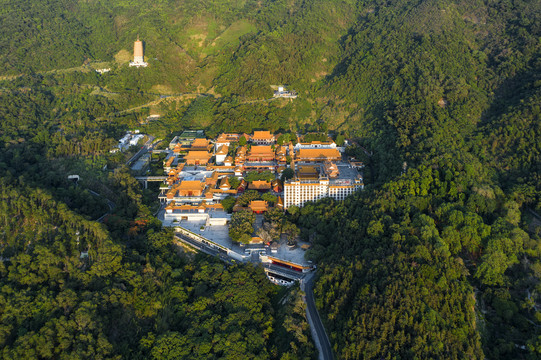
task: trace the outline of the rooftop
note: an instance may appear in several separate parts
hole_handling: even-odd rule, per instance
[[[255,180],[257,181],[253,181],[248,185],[248,189],[261,190],[267,190],[271,189],[271,183],[263,180]]]
[[[221,133],[216,140],[216,142],[220,143],[225,142],[231,142],[236,141],[239,139],[240,135],[235,133]]]
[[[192,150],[188,152],[188,153],[184,158],[185,160],[196,159],[206,159],[208,160],[211,156],[211,154],[206,151],[201,151],[195,150],[197,151]]]
[[[339,151],[335,148],[320,148],[316,149],[299,149],[297,155],[297,159],[340,159],[341,155]]]
[[[205,138],[196,138],[191,145],[192,148],[207,148],[209,145],[209,141]]]
[[[182,132],[182,134],[178,137],[181,139],[187,139],[194,138],[192,139],[199,138],[203,138],[205,137],[204,132],[204,130],[186,130]]]
[[[222,145],[216,153],[216,155],[227,155],[229,148],[230,147],[226,145]]]
[[[271,131],[254,131],[254,133],[252,137],[252,140],[273,140],[274,138],[274,136],[269,132]]]
[[[204,183],[198,180],[182,180],[175,188],[179,190],[203,190],[204,187]]]
[[[274,154],[273,150],[272,150],[271,146],[265,145],[259,145],[257,146],[252,146],[250,151],[250,155],[261,155],[259,154],[265,155],[270,154]]]

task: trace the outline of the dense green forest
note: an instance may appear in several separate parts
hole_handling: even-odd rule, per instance
[[[541,357],[541,140],[541,4],[532,0],[465,0],[220,1],[216,0],[42,1],[0,0],[0,319],[1,358],[254,358],[293,359],[316,358],[298,289],[287,292],[269,284],[260,269],[241,265],[228,266],[180,247],[156,218],[156,188],[143,190],[124,165],[130,154],[108,153],[126,130],[135,128],[166,140],[185,128],[204,128],[210,137],[222,131],[250,132],[260,128],[283,132],[327,132],[353,140],[348,153],[363,161],[366,190],[340,203],[327,199],[288,214],[288,220],[301,228],[301,237],[313,243],[309,255],[319,265],[316,298],[337,359],[446,358],[535,359]],[[144,40],[147,69],[127,67],[137,34]],[[273,87],[283,84],[299,93],[297,100],[271,99]],[[161,113],[160,120],[145,122],[149,112]],[[66,178],[69,173],[82,176],[77,185]],[[93,69],[112,68],[102,76]]]

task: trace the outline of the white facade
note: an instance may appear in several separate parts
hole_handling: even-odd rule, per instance
[[[136,68],[143,67],[147,67],[148,65],[149,64],[143,61],[132,61],[134,62],[130,62],[129,65],[131,67],[138,67]]]
[[[216,164],[218,165],[222,165],[224,163],[225,159],[227,156],[227,154],[223,155],[218,155],[217,153],[216,158]]]
[[[313,149],[322,148],[320,149],[327,148],[337,148],[336,144],[333,140],[332,142],[320,142],[302,143],[298,143],[294,146],[295,150],[304,149]]]
[[[130,133],[126,133],[123,138],[122,137],[119,141],[118,147],[122,152],[125,148],[129,147],[129,142],[131,138],[131,134]]]
[[[144,137],[144,136],[140,134],[132,137],[129,142],[130,146],[132,146],[137,145],[140,140]]]
[[[164,221],[172,223],[173,221],[179,222],[184,221],[200,223],[208,225],[218,225],[223,226],[227,224],[230,219],[231,215],[223,211],[215,211],[209,212],[207,211],[201,212],[179,211],[167,209],[164,215]]]
[[[337,200],[343,200],[348,196],[359,190],[364,188],[362,181],[357,179],[352,181],[352,184],[347,185],[337,184],[330,184],[330,180],[322,179],[323,180],[301,181],[289,181],[284,184],[284,207],[287,208],[294,205],[301,207],[308,201],[315,201],[327,197],[331,197]]]

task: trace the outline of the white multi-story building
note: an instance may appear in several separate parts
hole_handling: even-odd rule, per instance
[[[137,145],[140,140],[144,138],[144,135],[140,134],[132,136],[129,142],[130,147],[131,146],[133,146]]]
[[[348,196],[359,190],[364,189],[363,179],[356,169],[348,164],[340,164],[326,163],[328,164],[313,166],[300,166],[296,173],[294,178],[285,182],[284,187],[284,206],[286,209],[291,206],[302,206],[309,201],[315,201],[327,197],[331,197],[337,200],[343,200]]]

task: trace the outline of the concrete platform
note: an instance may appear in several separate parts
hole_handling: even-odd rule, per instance
[[[307,266],[312,265],[308,261],[304,259],[305,250],[300,247],[308,243],[300,242],[295,248],[288,247],[287,242],[284,237],[279,243],[279,246],[276,252],[271,252],[270,247],[263,244],[253,244],[241,245],[234,243],[229,236],[229,225],[217,225],[205,226],[205,222],[189,221],[171,222],[163,221],[163,216],[157,216],[162,221],[164,226],[179,226],[194,233],[202,236],[209,240],[235,252],[243,256],[251,254],[250,261],[256,263],[261,262],[259,254],[268,255],[284,261],[292,262],[300,265]],[[261,215],[259,221],[256,227],[260,226],[262,219]],[[205,230],[200,230],[202,226]]]

